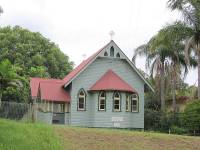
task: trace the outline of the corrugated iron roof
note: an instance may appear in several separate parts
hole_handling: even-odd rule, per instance
[[[115,73],[111,70],[108,70],[95,84],[91,87],[89,91],[94,91],[109,90],[113,90],[124,91],[128,92],[137,93],[135,89],[133,88],[120,77]]]
[[[70,102],[71,98],[70,94],[66,91],[64,90],[63,86],[63,82],[61,81],[41,81],[39,87],[41,99],[49,101],[66,102]]]
[[[62,80],[58,79],[53,79],[39,78],[30,78],[30,82],[31,94],[32,98],[37,98],[38,94],[39,84],[41,81],[61,81],[62,83]]]
[[[63,78],[63,80],[64,84],[68,84],[73,78],[85,68],[86,68],[89,63],[95,59],[98,55],[106,46],[110,44],[110,42],[107,44],[91,56],[85,60],[80,64],[66,76]]]

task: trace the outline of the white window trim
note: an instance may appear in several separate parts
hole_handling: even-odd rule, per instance
[[[131,96],[131,108],[131,112],[139,112],[139,99],[137,94],[134,94]],[[135,101],[136,99],[137,105],[137,110],[133,110],[133,108],[132,105],[133,107],[132,101]],[[132,97],[133,95],[137,95],[136,96],[135,98]]]
[[[86,94],[84,90],[80,90],[78,96],[78,105],[77,110],[83,111],[86,110],[85,108],[86,102],[85,104]],[[82,104],[84,104],[84,108],[79,108],[79,98],[83,98],[84,99],[84,103]],[[85,95],[80,95],[81,92],[85,93],[83,94]]]
[[[98,105],[99,108],[97,109],[100,111],[105,111],[106,109],[106,93],[105,92],[100,92],[99,96]],[[103,100],[104,100],[104,109],[100,109],[102,108],[100,107],[101,105],[100,101]],[[101,97],[101,94],[104,93],[105,93],[105,97]]]
[[[129,112],[130,110],[130,105],[131,107],[130,103],[131,101],[130,100],[130,96],[131,98],[130,94],[127,94],[126,97],[126,112]],[[128,110],[127,107],[127,101],[128,103]]]
[[[114,99],[113,102],[114,102],[113,106],[113,110],[116,112],[120,112],[121,110],[121,96],[119,92],[116,92],[115,91],[113,98]],[[118,100],[119,100],[119,109],[115,109],[115,101]],[[119,98],[116,98],[115,95],[117,93],[119,94]]]

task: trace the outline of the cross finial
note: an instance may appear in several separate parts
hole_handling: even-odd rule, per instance
[[[115,35],[114,31],[111,30],[109,33],[111,40],[113,40],[113,36]]]
[[[82,53],[82,57],[84,61],[86,57],[86,56],[85,52],[83,55]]]

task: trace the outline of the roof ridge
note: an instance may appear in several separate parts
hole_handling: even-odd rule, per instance
[[[108,43],[100,49],[94,53],[89,57],[85,60],[83,61],[75,68],[66,76],[63,78],[64,85],[65,84],[70,82],[68,81],[70,81],[82,70],[95,58],[97,57],[95,56],[99,56],[98,55],[105,47],[109,45],[112,41],[111,41]]]
[[[115,90],[131,92],[136,93],[138,92],[132,87],[124,80],[117,74],[111,69],[108,69],[94,84],[90,87],[89,91],[93,91],[106,90]]]

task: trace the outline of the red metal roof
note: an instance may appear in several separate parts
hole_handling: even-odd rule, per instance
[[[66,84],[70,82],[74,77],[86,67],[90,62],[94,60],[99,53],[109,44],[110,44],[110,42],[107,44],[91,56],[85,60],[80,64],[66,76],[63,78],[64,85],[65,84]]]
[[[61,81],[63,80],[56,79],[52,79],[38,78],[30,78],[30,82],[31,94],[32,98],[37,98],[38,94],[39,83],[42,81]]]
[[[89,91],[93,91],[108,90],[114,90],[130,92],[137,93],[136,90],[135,90],[127,83],[115,73],[111,70],[108,70],[95,84],[91,87]]]
[[[63,81],[59,81],[51,80],[53,81],[48,80],[50,81],[41,81],[39,87],[41,99],[49,101],[66,102],[70,102],[71,98],[68,92],[63,89]]]

